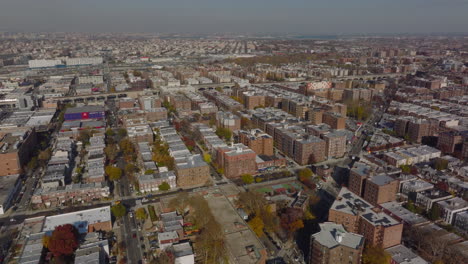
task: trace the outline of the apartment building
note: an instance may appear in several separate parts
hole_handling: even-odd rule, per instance
[[[2,129],[0,132],[0,176],[13,175],[22,173],[22,170],[29,161],[34,150],[33,146],[37,146],[37,136],[34,128],[31,129],[27,128],[15,128],[14,130],[10,129]]]
[[[186,188],[204,184],[210,180],[210,169],[208,165],[199,154],[191,155],[187,157],[181,161],[177,161],[176,167],[175,169],[177,177],[177,185],[182,188]]]
[[[365,188],[366,180],[371,174],[371,168],[367,165],[363,163],[358,162],[353,165],[353,167],[350,171],[349,178],[349,183],[348,183],[350,191],[361,197],[364,197],[364,192]]]
[[[363,235],[367,243],[371,245],[386,248],[400,244],[403,230],[403,224],[388,215],[372,205],[343,186],[336,199],[330,208],[328,220],[335,223],[343,225],[348,232],[357,233]]]
[[[253,129],[249,131],[241,130],[239,132],[239,142],[245,145],[254,151],[258,155],[262,155],[271,156],[274,154],[273,149],[273,138],[269,135],[265,133],[258,129]]]
[[[391,177],[384,174],[380,174],[369,178],[367,178],[365,186],[364,195],[364,199],[369,202],[375,206],[379,205],[379,204],[397,200],[396,199],[396,195],[398,191],[399,187],[399,181]]]
[[[326,159],[325,154],[326,145],[325,141],[317,137],[310,136],[304,139],[294,141],[294,153],[293,158],[298,164],[303,165],[314,163],[322,162]]]
[[[218,148],[216,157],[218,166],[224,170],[224,175],[228,178],[238,178],[244,174],[249,174],[253,175],[257,172],[256,161],[256,155],[254,151],[244,145],[240,143],[238,144],[234,144],[231,146],[222,147]]]
[[[346,151],[346,135],[344,131],[341,131],[338,130],[330,132],[324,134],[321,138],[325,141],[326,145],[326,156],[329,158],[339,158],[343,157]]]
[[[340,114],[332,112],[327,112],[323,114],[323,123],[327,124],[333,129],[337,129],[337,130],[341,129],[345,129],[346,123],[346,117],[345,117]]]
[[[364,236],[345,231],[343,225],[330,222],[326,222],[324,223],[320,223],[320,231],[312,235],[310,241],[310,249],[309,264],[361,264],[361,257],[364,246]]]

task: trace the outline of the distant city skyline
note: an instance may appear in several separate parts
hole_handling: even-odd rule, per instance
[[[260,33],[265,32],[307,34],[355,34],[378,33],[432,33],[451,32],[468,33],[468,26],[468,0],[395,0],[391,1],[379,0],[317,0],[313,1],[299,0],[282,1],[276,0],[257,0],[253,1],[241,0],[233,1],[217,0],[138,0],[134,1],[108,0],[93,1],[89,0],[2,0],[0,11],[0,31],[95,32],[201,33],[229,32],[236,33]]]

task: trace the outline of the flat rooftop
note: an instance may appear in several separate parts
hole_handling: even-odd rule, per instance
[[[92,209],[80,211],[69,213],[46,217],[43,229],[44,232],[50,231],[54,230],[56,226],[65,224],[69,224],[79,222],[87,222],[88,224],[92,224],[100,222],[104,222],[111,221],[111,215],[110,206],[103,207]]]
[[[353,193],[343,186],[336,199],[332,205],[330,209],[340,212],[346,213],[352,215],[356,215],[360,214],[363,218],[373,225],[378,226],[390,226],[394,225],[399,224],[399,222],[385,213],[381,212],[377,212],[373,210],[374,208],[372,205],[359,196]]]

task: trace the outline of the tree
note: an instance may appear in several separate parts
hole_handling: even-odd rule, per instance
[[[118,131],[118,136],[121,138],[123,138],[127,136],[127,130],[123,128],[120,128]]]
[[[298,174],[299,176],[299,178],[301,182],[307,180],[308,180],[312,177],[313,173],[311,169],[309,168],[303,168],[305,169],[301,169]]]
[[[135,211],[135,215],[137,219],[144,220],[148,218],[148,215],[146,211],[142,206],[141,208],[139,208]]]
[[[302,219],[303,217],[303,211],[300,209],[287,207],[281,214],[281,226],[291,234],[291,235],[296,231],[304,226]]]
[[[120,218],[124,216],[125,216],[126,212],[126,207],[122,204],[119,204],[111,206],[111,211],[115,218]]]
[[[90,130],[88,129],[84,129],[79,132],[78,140],[82,142],[84,146],[85,145],[88,145],[90,141],[89,141],[92,134]]]
[[[252,175],[250,174],[245,174],[241,175],[241,177],[242,181],[246,184],[252,184],[254,181],[254,179]]]
[[[133,143],[127,138],[123,138],[119,143],[120,150],[121,149],[124,153],[125,154],[133,154],[134,150],[135,150],[134,147]]]
[[[311,210],[306,210],[304,213],[304,219],[307,220],[313,220],[317,217],[311,212],[309,211]]]
[[[126,175],[133,175],[138,169],[133,163],[129,163],[125,165],[124,171]]]
[[[156,257],[154,263],[163,264],[174,264],[175,259],[174,254],[170,251],[163,251]]]
[[[403,173],[408,174],[411,172],[411,166],[409,165],[401,165],[400,167]]]
[[[444,170],[448,168],[448,162],[449,164],[448,160],[443,159],[439,158],[437,159],[436,160],[434,166],[436,170],[440,171]]]
[[[176,197],[172,199],[169,203],[169,207],[172,208],[176,209],[180,214],[182,214],[186,211],[185,210],[189,204],[189,198],[190,200],[189,194],[185,191],[181,191],[183,192],[178,193]]]
[[[50,148],[47,149],[42,151],[41,151],[38,156],[38,160],[42,163],[47,162],[51,157],[52,152]]]
[[[374,246],[367,246],[364,251],[362,258],[363,262],[363,264],[389,264],[391,260],[391,257],[383,248]]]
[[[416,208],[412,200],[408,200],[407,204],[406,205],[406,209],[407,209],[412,212],[416,212]]]
[[[237,205],[242,206],[247,213],[250,214],[255,214],[260,213],[262,209],[266,207],[267,203],[266,199],[264,197],[261,193],[252,191],[246,191],[248,192],[243,192],[239,193],[238,198],[237,202],[236,200]]]
[[[112,128],[108,128],[105,133],[107,137],[112,137],[116,134],[115,133]]]
[[[79,245],[78,237],[78,233],[76,229],[73,225],[69,224],[64,224],[66,225],[61,225],[56,227],[52,233],[50,239],[48,239],[48,250],[56,257],[60,257],[64,256],[65,257],[73,255],[75,251]]]
[[[434,203],[431,209],[428,214],[428,218],[433,221],[435,221],[439,219],[440,217],[440,209],[438,205]]]
[[[208,153],[204,153],[203,158],[206,163],[208,163],[208,164],[212,162],[212,158],[210,154]]]
[[[122,174],[122,170],[120,168],[109,165],[107,167],[106,165],[105,171],[107,175],[111,181],[119,180],[121,178]]]
[[[217,128],[216,133],[219,137],[223,138],[227,141],[230,141],[232,137],[232,133],[228,128],[224,128],[220,127],[221,128]]]
[[[37,167],[38,159],[37,157],[32,157],[28,163],[27,166],[28,169],[31,170]]]
[[[166,191],[170,189],[171,188],[169,184],[166,182],[164,182],[158,186],[159,190],[162,191]]]
[[[264,236],[262,235],[264,234],[263,232],[264,224],[260,216],[255,216],[253,219],[248,222],[249,225],[258,237]]]
[[[119,151],[118,150],[117,145],[113,144],[108,144],[104,149],[104,151],[108,160],[115,160],[117,156]]]
[[[245,117],[241,117],[241,128],[246,130],[253,129],[254,127],[253,123],[249,118]]]

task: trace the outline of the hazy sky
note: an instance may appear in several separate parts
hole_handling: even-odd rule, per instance
[[[0,31],[51,31],[96,32],[187,32],[200,33],[223,32],[266,32],[315,34],[364,33],[417,33],[440,32],[468,32],[468,0],[262,0],[0,0]]]

